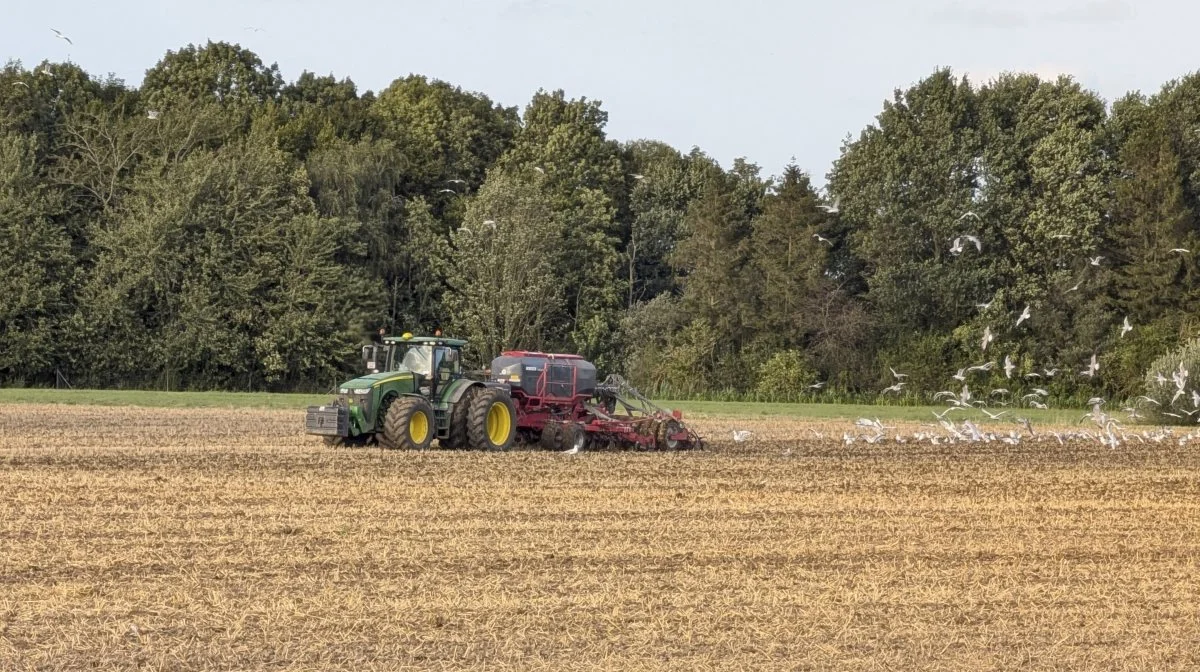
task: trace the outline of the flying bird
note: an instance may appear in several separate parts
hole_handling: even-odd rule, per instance
[[[1081,374],[1089,377],[1093,377],[1099,368],[1096,354],[1092,354],[1088,367],[1081,372]]]
[[[1100,261],[1105,257],[1101,256],[1097,256],[1095,257],[1089,258],[1089,264],[1093,266],[1100,266]]]
[[[467,184],[466,180],[454,178],[456,179],[451,179],[447,180],[447,183],[458,184],[466,185]]]
[[[966,211],[956,219],[956,222],[960,221],[968,217],[974,217],[978,222],[981,218],[977,214],[972,211]]]
[[[986,351],[988,344],[994,340],[994,338],[990,330],[990,327],[985,326],[985,330],[982,339],[982,350]]]
[[[1012,371],[1016,368],[1015,364],[1012,361],[1010,356],[1006,354],[1003,367],[1005,372],[1006,378],[1011,378]]]
[[[828,239],[823,237],[819,234],[813,234],[813,236],[817,241],[826,243],[831,246],[833,245],[832,241]]]
[[[631,175],[634,179],[638,180],[642,180],[645,176],[641,174],[633,174]]]
[[[22,81],[16,81],[12,84],[15,86],[23,86],[28,89],[30,88],[28,84]]]
[[[1170,250],[1170,252],[1186,254],[1190,253],[1190,250],[1183,248],[1174,248]]]
[[[904,382],[900,382],[885,389],[880,393],[885,394],[890,392],[901,393],[902,389],[905,384]]]
[[[1018,318],[1015,326],[1019,326],[1022,322],[1030,318],[1031,314],[1030,310],[1030,306],[1027,304],[1021,314]]]
[[[147,110],[147,117],[152,120],[156,120],[159,116],[159,112],[156,110]]]
[[[1123,323],[1121,327],[1120,337],[1124,337],[1126,333],[1127,333],[1133,329],[1131,325],[1127,316],[1125,316]]]
[[[73,44],[72,40],[68,37],[56,29],[50,28],[55,34],[57,38],[65,41],[69,44]]]
[[[458,193],[451,189],[446,188],[438,190],[438,193]]]
[[[828,213],[835,214],[839,212],[840,203],[840,199],[835,199],[833,205],[819,205],[818,207]]]
[[[253,26],[247,26],[243,29],[245,30],[255,32],[265,32],[265,29]]]
[[[889,369],[893,375],[897,380],[904,378],[908,376],[908,374],[900,373],[896,372],[894,368],[890,367]]]
[[[996,298],[994,297],[986,303],[982,303],[976,304],[976,307],[984,311],[988,310],[993,304]]]

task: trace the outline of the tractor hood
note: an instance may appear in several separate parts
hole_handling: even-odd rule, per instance
[[[377,385],[394,381],[407,380],[411,380],[413,376],[412,372],[402,371],[404,372],[392,371],[365,375],[346,382],[340,385],[340,389],[353,393],[355,389],[362,389],[371,388]]]

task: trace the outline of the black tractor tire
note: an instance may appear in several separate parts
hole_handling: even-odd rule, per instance
[[[589,434],[582,423],[572,423],[565,426],[561,443],[563,450],[586,451],[590,446],[590,439]]]
[[[539,441],[540,444],[545,450],[558,451],[562,449],[563,431],[563,425],[559,422],[555,421],[551,421],[546,423],[542,431]]]
[[[434,410],[427,400],[417,397],[399,397],[388,409],[384,421],[384,430],[379,438],[380,445],[386,448],[404,450],[427,450],[436,434]]]
[[[468,445],[473,450],[507,450],[512,447],[517,429],[517,420],[516,407],[510,395],[499,389],[491,388],[479,388],[471,400],[468,412]]]
[[[669,439],[669,435],[678,433],[682,428],[679,422],[673,419],[668,419],[659,424],[657,429],[656,446],[659,450],[681,450],[687,448],[687,441]]]
[[[469,413],[476,395],[482,388],[477,386],[468,388],[451,408],[448,438],[439,440],[439,446],[450,449],[463,449],[467,448],[469,441],[468,433]]]

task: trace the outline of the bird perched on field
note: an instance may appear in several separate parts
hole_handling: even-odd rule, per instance
[[[732,437],[734,441],[739,443],[747,441],[753,434],[753,432],[749,430],[732,430]]]

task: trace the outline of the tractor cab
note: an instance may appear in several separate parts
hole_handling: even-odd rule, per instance
[[[462,375],[461,362],[461,348],[464,343],[454,339],[419,337],[414,337],[406,333],[403,337],[386,337],[384,346],[374,346],[388,348],[387,363],[387,370],[392,371],[413,373],[420,393],[429,398],[436,397],[439,390]]]
[[[383,343],[365,345],[362,349],[363,366],[369,374],[388,372],[406,372],[418,375],[427,381],[436,381],[444,384],[461,375],[461,343],[455,339],[416,337],[406,334],[399,337],[386,337]]]

